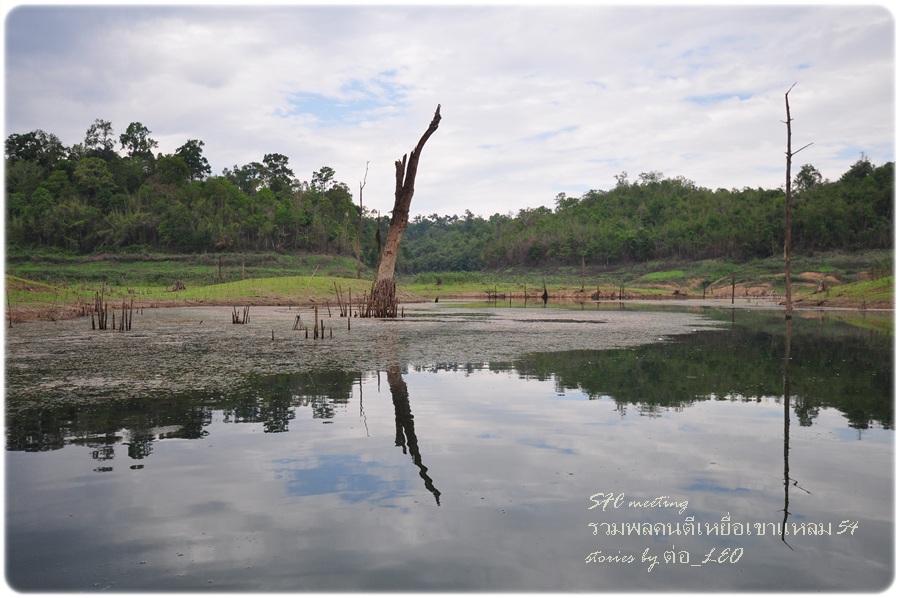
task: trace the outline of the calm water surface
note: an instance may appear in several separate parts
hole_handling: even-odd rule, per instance
[[[21,325],[6,332],[6,579],[13,588],[26,591],[274,591],[307,590],[663,591],[882,590],[894,580],[894,520],[893,320],[853,313],[853,326],[834,314],[794,314],[787,371],[784,315],[772,310],[628,307],[515,309],[487,306],[411,306],[401,322],[326,320],[329,337],[315,341],[291,329],[296,310],[256,310],[245,327],[230,324],[230,309],[156,310],[135,316],[132,333],[95,332],[83,321]]]

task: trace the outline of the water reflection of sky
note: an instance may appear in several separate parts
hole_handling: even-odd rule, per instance
[[[708,361],[684,340],[660,345],[657,350],[537,355],[518,364],[482,362],[397,368],[390,377],[385,371],[305,370],[296,375],[249,376],[233,391],[131,399],[117,411],[112,401],[65,407],[16,404],[10,422],[53,441],[45,445],[21,441],[15,430],[7,430],[7,580],[20,589],[111,591],[145,590],[220,591],[365,590],[607,591],[712,590],[774,591],[879,590],[893,577],[893,430],[877,424],[893,415],[879,406],[848,416],[856,401],[871,408],[872,384],[859,382],[859,396],[834,406],[803,388],[802,377],[828,370],[798,359],[795,386],[814,410],[789,409],[789,524],[823,522],[835,529],[827,536],[756,536],[594,535],[590,524],[682,523],[781,522],[785,505],[784,404],[777,394],[747,394],[740,376],[659,370],[658,364]],[[765,338],[752,374],[769,378],[746,388],[778,388],[782,376],[776,338]],[[683,513],[669,507],[587,509],[597,493],[623,494],[627,500],[686,502]],[[696,566],[712,547],[743,550],[738,566]],[[636,555],[638,563],[585,563],[597,551],[610,556]],[[692,563],[681,567],[661,562],[672,547],[690,554]],[[678,399],[654,404],[654,377]],[[842,521],[858,522],[856,533],[836,533]],[[651,572],[641,555],[661,559]],[[729,330],[737,346],[746,341]],[[701,349],[712,337],[698,336]]]
[[[276,464],[281,467],[273,471],[277,476],[285,481],[285,490],[289,496],[308,496],[328,494],[337,494],[341,500],[352,504],[364,502],[376,504],[385,502],[385,497],[394,497],[407,490],[407,481],[401,477],[394,479],[387,478],[382,468],[379,476],[372,472],[373,464],[362,462],[357,455],[340,456],[334,455],[322,455],[312,467],[305,467],[296,460],[282,459]]]
[[[519,378],[514,372],[404,372],[421,460],[442,496],[437,506],[409,452],[396,444],[395,410],[386,380],[368,373],[330,424],[299,414],[285,433],[266,434],[259,423],[228,424],[215,412],[203,440],[173,439],[158,441],[140,470],[129,469],[122,450],[108,473],[96,474],[87,448],[74,446],[50,453],[7,453],[8,479],[16,483],[7,503],[12,581],[29,574],[58,589],[345,589],[629,590],[690,589],[877,589],[890,579],[892,564],[892,430],[850,430],[840,414],[823,409],[811,428],[791,423],[790,476],[799,483],[791,492],[790,522],[860,520],[858,536],[790,537],[793,551],[774,537],[683,538],[593,536],[588,524],[600,520],[681,522],[686,517],[714,523],[728,513],[735,521],[781,521],[784,496],[783,424],[776,401],[707,401],[646,416],[636,409],[623,412],[610,400],[559,400],[554,382]],[[620,554],[662,553],[674,544],[699,558],[711,543],[745,548],[740,567],[681,569],[659,565],[652,573],[637,565],[587,565],[584,557],[598,549]],[[644,500],[664,496],[689,503],[683,514],[671,509],[625,509],[604,513],[587,510],[589,496],[611,491]],[[51,538],[55,547],[46,554],[43,543]]]

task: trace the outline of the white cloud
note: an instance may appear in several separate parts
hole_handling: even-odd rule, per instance
[[[484,216],[552,203],[558,191],[576,196],[592,188],[611,188],[616,174],[655,171],[687,178],[706,188],[777,187],[783,183],[784,93],[796,82],[791,98],[795,144],[813,143],[797,160],[815,165],[827,178],[837,178],[864,152],[877,164],[894,160],[894,21],[887,9],[871,6],[715,7],[496,6],[490,7],[341,6],[18,8],[6,20],[6,134],[41,129],[57,134],[67,144],[78,143],[95,118],[110,120],[119,134],[134,120],[147,125],[165,153],[192,139],[200,139],[215,174],[275,152],[285,154],[301,181],[326,164],[355,192],[370,161],[364,200],[368,206],[388,213],[393,199],[394,161],[413,148],[440,102],[444,120],[424,151],[412,213],[460,214],[467,209]]]

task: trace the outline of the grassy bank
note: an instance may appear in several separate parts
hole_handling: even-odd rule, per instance
[[[356,260],[348,257],[267,253],[257,254],[104,254],[81,256],[55,251],[35,254],[13,253],[6,256],[6,302],[25,320],[44,313],[43,319],[61,317],[86,308],[100,289],[110,301],[132,300],[148,306],[168,304],[247,305],[293,305],[311,301],[336,303],[336,286],[358,298],[369,290],[373,272],[363,267],[358,278]],[[541,296],[545,287],[551,296],[591,298],[597,292],[601,298],[614,298],[621,292],[627,297],[729,297],[734,287],[735,296],[780,297],[784,294],[783,262],[779,257],[743,263],[709,260],[697,262],[650,262],[610,268],[591,267],[563,267],[543,269],[513,268],[498,271],[433,273],[397,276],[402,299],[409,301],[458,296],[485,297],[489,292],[504,296]],[[813,256],[795,256],[792,262],[793,297],[803,305],[893,307],[893,252],[868,252],[852,254],[821,254]],[[183,283],[185,290],[172,291],[175,282]]]
[[[47,284],[72,286],[77,284],[138,287],[171,287],[179,280],[192,287],[213,285],[251,279],[320,275],[348,278],[356,278],[357,264],[354,258],[342,256],[268,253],[213,253],[191,254],[130,253],[80,255],[63,252],[44,251],[33,253],[17,250],[6,254],[6,274]],[[369,280],[371,271],[363,265],[361,277]]]
[[[371,272],[363,267],[358,279],[356,259],[340,256],[296,255],[271,253],[257,254],[113,254],[77,255],[60,252],[43,252],[35,255],[8,254],[6,262],[6,302],[21,319],[55,319],[79,315],[94,299],[96,293],[102,290],[105,300],[116,303],[133,300],[144,306],[205,304],[210,305],[291,305],[313,300],[335,302],[335,285],[357,297],[369,289]],[[179,281],[185,290],[172,290]]]

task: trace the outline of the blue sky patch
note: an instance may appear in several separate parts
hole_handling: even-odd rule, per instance
[[[834,154],[835,158],[848,161],[848,168],[862,158],[865,153],[859,146],[848,146],[838,151]]]
[[[572,455],[576,454],[573,449],[554,446],[542,441],[525,439],[521,439],[516,442],[521,445],[542,449],[547,449],[564,454]]]
[[[324,455],[319,457],[315,468],[286,468],[275,471],[287,480],[286,487],[288,494],[295,496],[308,496],[328,494],[337,494],[345,502],[352,503],[393,498],[406,493],[408,486],[406,480],[392,480],[382,478],[368,471],[369,467],[354,455],[343,456],[339,455]]]
[[[353,79],[343,84],[338,94],[331,95],[309,92],[301,92],[290,95],[287,100],[290,107],[282,116],[291,116],[301,114],[313,116],[321,125],[328,126],[359,123],[375,110],[392,106],[401,106],[405,104],[405,93],[408,87],[394,82],[396,72],[389,69],[368,80]]]
[[[740,487],[730,488],[722,486],[711,480],[698,479],[682,489],[689,491],[696,491],[716,493],[731,494],[737,493],[738,494],[751,493],[752,489]]]
[[[572,132],[580,128],[576,125],[572,125],[555,130],[543,132],[526,138],[527,141],[543,141],[560,135],[564,133]]]
[[[303,114],[313,116],[321,125],[330,126],[353,123],[361,120],[363,114],[375,108],[379,105],[374,99],[368,98],[347,100],[315,93],[297,93],[288,98],[289,109],[283,116],[289,116]]]
[[[701,105],[711,105],[730,100],[735,98],[741,101],[749,100],[753,95],[749,93],[718,93],[699,96],[690,96],[686,98],[689,102]]]

